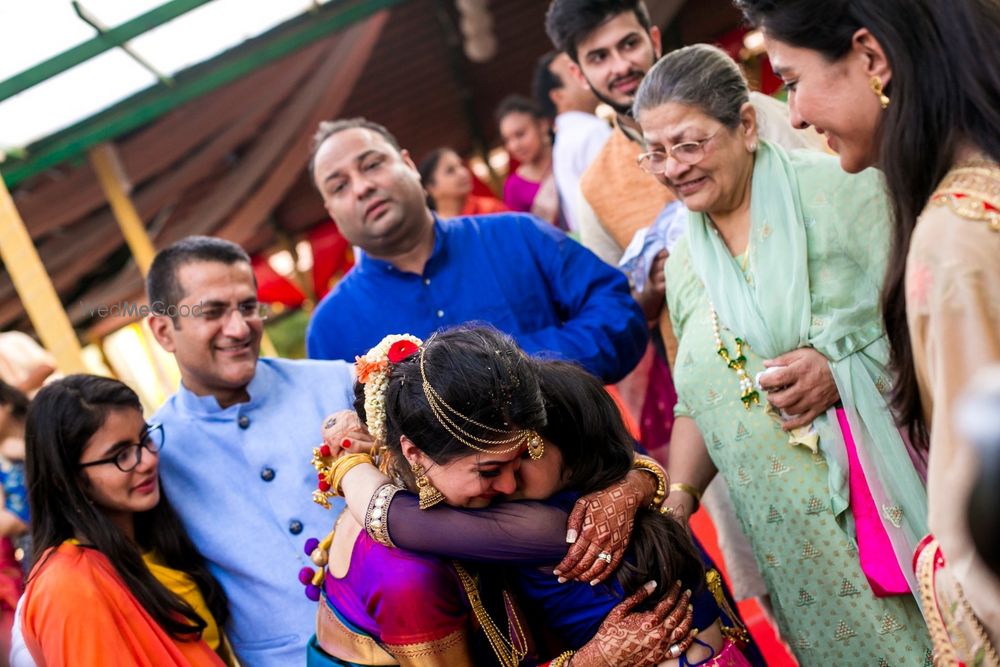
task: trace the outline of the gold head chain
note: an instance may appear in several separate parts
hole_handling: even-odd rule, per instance
[[[536,431],[529,429],[518,429],[512,432],[483,424],[463,414],[448,404],[433,387],[428,380],[425,369],[424,356],[425,347],[421,347],[419,360],[423,391],[431,411],[445,430],[459,442],[476,451],[493,454],[504,454],[512,452],[526,445],[532,460],[538,460],[544,454],[544,443],[541,437]],[[459,419],[483,431],[498,434],[495,438],[484,438],[475,436],[457,423],[454,418]],[[497,448],[510,445],[502,449]]]

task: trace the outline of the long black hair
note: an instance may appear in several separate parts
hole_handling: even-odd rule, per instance
[[[87,484],[79,468],[81,454],[87,442],[103,425],[109,413],[118,410],[143,411],[138,397],[130,388],[117,380],[82,374],[68,376],[43,387],[33,399],[27,413],[26,436],[26,477],[31,518],[31,534],[35,559],[30,577],[41,576],[50,551],[68,539],[78,537],[107,557],[132,594],[165,631],[178,640],[194,640],[199,638],[206,623],[191,607],[157,580],[143,562],[141,550],[153,550],[168,567],[184,572],[194,580],[220,628],[228,618],[227,600],[222,588],[211,575],[185,531],[162,489],[160,501],[153,509],[135,514],[135,544],[88,497]]]
[[[896,377],[892,398],[893,413],[919,446],[927,447],[927,430],[922,411],[907,322],[904,289],[906,259],[915,223],[933,192],[955,162],[958,149],[965,141],[975,145],[995,161],[1000,161],[1000,57],[995,50],[1000,29],[1000,4],[993,0],[828,0],[819,3],[809,0],[735,0],[749,21],[784,43],[820,52],[831,63],[847,54],[857,29],[868,28],[884,49],[893,72],[884,92],[892,101],[881,118],[879,161],[892,199],[894,226],[893,240],[882,296],[883,317],[891,348],[891,365]]]
[[[545,403],[547,422],[540,430],[544,438],[557,446],[562,454],[564,467],[571,472],[565,487],[585,495],[606,488],[623,479],[631,469],[635,456],[634,441],[625,426],[617,406],[600,381],[582,368],[568,362],[539,360],[535,364]],[[703,581],[704,571],[701,559],[686,529],[673,519],[659,512],[643,508],[638,512],[630,545],[634,558],[623,561],[615,575],[625,591],[632,592],[647,581],[672,582],[679,579],[688,582]],[[664,586],[656,590],[660,596],[668,592],[669,586]]]

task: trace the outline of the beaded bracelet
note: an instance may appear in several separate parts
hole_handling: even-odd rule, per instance
[[[375,541],[389,548],[394,548],[395,544],[391,540],[388,529],[388,512],[389,506],[395,494],[404,489],[392,483],[387,483],[380,486],[372,498],[367,509],[364,523],[367,534]]]
[[[633,462],[633,469],[643,470],[655,476],[657,481],[657,487],[654,496],[649,505],[649,509],[657,510],[662,506],[667,494],[667,481],[666,476],[663,471],[657,464],[642,458],[637,457]]]

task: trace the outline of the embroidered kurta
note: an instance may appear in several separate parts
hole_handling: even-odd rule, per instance
[[[930,429],[930,454],[928,470],[929,524],[948,563],[942,576],[950,583],[937,586],[940,607],[947,610],[955,598],[953,580],[960,584],[969,603],[996,641],[1000,640],[1000,580],[986,569],[969,537],[966,510],[976,464],[971,446],[956,433],[955,402],[977,370],[1000,362],[1000,166],[984,159],[952,169],[919,219],[912,238],[906,269],[906,306],[913,353],[925,416]],[[966,642],[956,638],[960,658],[971,662],[976,643],[972,632]]]
[[[912,596],[875,597],[861,568],[855,543],[836,522],[829,500],[827,463],[823,455],[801,446],[790,446],[788,435],[761,405],[745,411],[741,401],[738,377],[716,354],[707,294],[690,265],[687,239],[682,240],[667,264],[668,298],[680,340],[675,375],[679,397],[677,414],[695,419],[715,466],[725,478],[743,531],[749,538],[769,592],[778,627],[802,666],[877,664],[882,657],[891,665],[923,665],[928,645],[923,619]],[[762,359],[750,349],[746,352],[749,375],[763,371]],[[740,334],[722,328],[723,341],[731,351],[735,349],[734,336]]]
[[[691,213],[686,235],[667,262],[668,303],[680,339],[675,376],[679,398],[677,414],[694,419],[706,443],[708,453],[728,483],[737,514],[764,575],[782,634],[803,665],[849,664],[862,655],[872,663],[922,665],[929,641],[915,599],[909,594],[877,598],[861,562],[868,564],[871,576],[886,573],[871,564],[885,558],[901,574],[895,558],[909,559],[909,551],[926,529],[924,488],[889,414],[883,395],[888,388],[885,341],[877,306],[888,236],[886,201],[876,172],[847,176],[832,157],[806,151],[789,153],[763,140],[754,161],[747,262],[735,261],[704,214]],[[759,406],[741,389],[739,376],[716,352],[714,324],[731,355],[744,354],[749,378],[763,370],[763,360],[809,345],[826,356],[839,389],[844,415],[828,412],[813,421],[818,439],[790,438],[762,397]],[[874,542],[855,539],[863,517],[866,537],[878,535],[879,525],[901,549],[871,548]],[[844,435],[848,421],[858,459],[868,480],[850,474],[849,447]],[[850,487],[869,486],[868,506]],[[709,298],[719,314],[713,317]]]

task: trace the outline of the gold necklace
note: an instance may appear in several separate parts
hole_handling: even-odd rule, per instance
[[[508,627],[512,636],[510,640],[506,638],[489,615],[482,602],[475,579],[457,562],[452,563],[466,592],[474,614],[478,623],[483,630],[500,664],[504,667],[517,667],[527,654],[527,641],[516,612],[507,592],[503,592],[505,604],[514,618],[514,627]],[[515,647],[515,642],[520,645]]]
[[[739,337],[735,337],[736,353],[735,357],[731,357],[729,349],[723,344],[718,316],[713,304],[709,303],[710,313],[716,352],[724,361],[738,376],[741,393],[741,400],[746,410],[750,410],[752,405],[759,405],[759,395],[746,368],[747,359],[743,350],[750,347]]]

